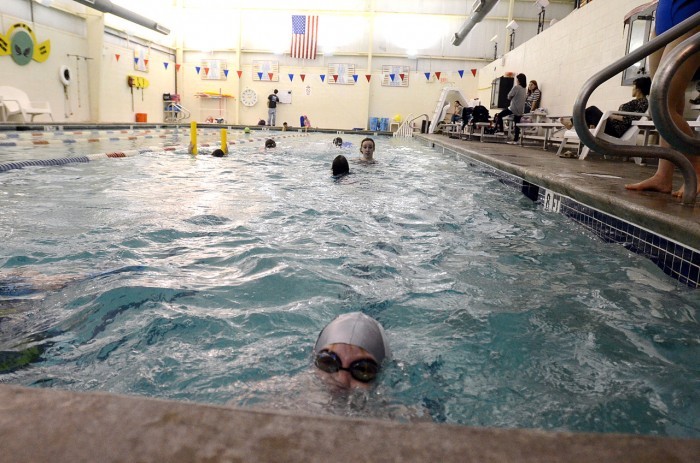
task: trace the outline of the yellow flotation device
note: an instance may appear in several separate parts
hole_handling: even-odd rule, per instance
[[[135,88],[148,88],[150,84],[148,80],[144,77],[131,75],[127,75],[127,86]]]

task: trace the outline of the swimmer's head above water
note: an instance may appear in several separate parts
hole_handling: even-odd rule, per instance
[[[366,387],[377,378],[383,359],[392,357],[383,327],[373,318],[358,312],[354,312],[339,316],[327,325],[320,333],[314,347],[315,365],[333,384],[344,388],[359,387]]]

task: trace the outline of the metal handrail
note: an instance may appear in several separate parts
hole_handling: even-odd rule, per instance
[[[425,117],[427,121],[428,120],[429,122],[430,118],[429,115],[425,113],[415,117],[409,121],[408,122],[410,123],[419,118]]]
[[[393,137],[397,137],[401,136],[406,137],[413,137],[413,127],[409,123],[414,119],[409,120],[413,115],[411,112],[397,130],[393,135]]]
[[[697,195],[697,178],[692,164],[682,153],[670,148],[646,146],[630,146],[618,145],[598,139],[592,134],[585,121],[585,110],[590,96],[599,85],[613,77],[628,67],[656,51],[700,25],[700,13],[697,13],[624,57],[595,74],[584,83],[574,105],[573,112],[573,123],[580,140],[592,150],[605,155],[628,157],[659,158],[670,160],[681,171],[684,181],[684,191],[682,200],[684,204],[693,204]],[[671,119],[668,110],[668,87],[673,71],[682,63],[674,63],[665,58],[656,75],[664,77],[653,86],[650,101],[654,101],[651,112],[656,125],[658,119],[660,133],[671,145],[679,140],[688,142],[684,137],[677,136],[679,131]],[[672,55],[685,61],[695,48],[694,37],[683,42]],[[666,90],[657,96],[658,88],[663,83]],[[688,143],[680,147],[682,152],[688,152]],[[667,71],[660,69],[667,66],[673,68]]]
[[[671,80],[682,64],[700,50],[700,34],[696,34],[678,45],[664,60],[664,65],[660,66],[654,77],[649,103],[651,115],[659,134],[675,148],[685,154],[694,155],[700,153],[700,141],[680,130],[669,115],[667,108]]]

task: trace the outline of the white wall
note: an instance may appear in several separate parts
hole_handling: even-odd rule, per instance
[[[162,122],[162,94],[175,92],[175,80],[184,105],[192,111],[194,120],[203,120],[207,115],[206,105],[218,106],[218,102],[204,101],[194,96],[199,91],[221,91],[236,97],[228,100],[226,118],[228,123],[250,125],[266,117],[265,99],[274,88],[292,91],[293,104],[279,106],[278,124],[284,121],[296,127],[300,114],[307,114],[315,127],[346,129],[367,126],[368,117],[390,117],[426,113],[431,115],[443,85],[454,85],[470,98],[478,95],[489,104],[491,80],[507,71],[522,72],[539,82],[543,92],[543,105],[552,113],[569,114],[581,84],[591,75],[624,54],[626,40],[623,22],[624,14],[647,0],[592,1],[501,58],[484,66],[481,61],[435,56],[410,59],[383,51],[396,46],[379,31],[367,31],[374,34],[374,41],[362,41],[373,50],[342,51],[333,56],[320,55],[316,60],[306,62],[249,48],[255,46],[246,32],[270,30],[257,21],[260,11],[243,12],[229,7],[226,17],[230,28],[219,51],[205,52],[188,49],[183,41],[164,36],[164,44],[178,43],[182,48],[177,54],[182,57],[181,68],[176,74],[173,62],[166,71],[162,63],[172,58],[152,51],[150,72],[143,74],[133,70],[133,47],[98,39],[99,33],[90,36],[34,24],[39,40],[51,39],[52,52],[48,62],[18,66],[8,56],[0,57],[0,84],[15,84],[29,93],[32,99],[50,101],[57,121],[133,122],[135,113],[147,112],[149,122]],[[613,78],[592,95],[590,102],[604,108],[616,107],[630,98],[630,87],[621,87],[619,78]],[[359,77],[356,85],[333,85],[320,80],[320,74],[328,74],[328,63],[354,63]],[[70,86],[73,116],[63,117],[63,87],[58,78],[60,64],[67,64],[80,73],[80,107],[78,107],[78,84]],[[227,59],[231,73],[225,81],[202,80],[193,68],[204,58]],[[381,68],[383,64],[402,64],[411,67],[409,88],[385,87],[381,85]],[[256,59],[279,60],[280,75],[278,83],[252,81],[252,62]],[[134,109],[126,79],[129,74],[142,75],[150,80],[150,88],[134,91]],[[258,95],[258,104],[252,108],[243,107],[239,101],[240,91],[251,87]],[[18,4],[22,0],[13,0],[0,6],[2,32],[18,18],[2,12],[5,5]],[[102,14],[91,10],[87,13],[76,13],[82,22],[84,16],[97,20],[96,31],[101,29]],[[440,71],[445,82],[427,83],[424,72]],[[89,71],[86,62],[67,58],[66,53],[94,57]],[[341,13],[354,18],[368,13],[348,11]],[[208,33],[198,28],[189,28],[189,33],[199,35]],[[443,42],[431,51],[448,50]],[[288,26],[289,10],[284,10],[284,24]],[[479,68],[477,77],[471,76],[471,68]],[[492,54],[490,43],[484,55]],[[291,73],[296,75],[291,83],[287,75]],[[306,80],[301,82],[300,73],[306,73]],[[114,56],[117,52],[122,56],[117,63]],[[373,75],[369,84],[364,74]]]
[[[529,80],[536,80],[542,91],[542,106],[549,110],[549,114],[570,115],[576,98],[583,83],[591,76],[625,55],[627,29],[623,22],[626,13],[636,7],[645,4],[647,0],[617,0],[613,1],[594,1],[573,12],[538,35],[497,60],[483,67],[479,74],[479,87],[482,100],[490,102],[491,81],[509,71],[525,74]],[[621,73],[599,87],[590,98],[589,104],[599,106],[602,110],[615,109],[622,103],[632,98],[630,86],[621,87]]]
[[[71,55],[88,56],[88,44],[85,32],[79,34],[66,32],[39,24],[33,25],[23,18],[0,13],[0,33],[4,34],[14,24],[18,22],[30,24],[39,43],[50,39],[51,50],[48,59],[42,63],[33,60],[23,66],[16,64],[10,56],[0,56],[0,84],[16,87],[26,92],[31,101],[50,103],[54,121],[84,121],[89,119],[90,115],[88,82],[89,78],[86,60],[66,56]],[[64,87],[59,77],[62,64],[68,66],[72,76],[72,83],[68,87],[68,100],[64,94]],[[51,120],[46,116],[36,116],[36,122],[47,122]]]

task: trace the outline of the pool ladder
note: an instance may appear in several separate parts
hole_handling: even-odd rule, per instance
[[[674,149],[657,146],[628,146],[611,143],[597,138],[593,135],[585,122],[585,111],[589,98],[596,88],[628,67],[665,46],[700,25],[700,12],[680,23],[594,75],[585,82],[575,102],[573,110],[573,123],[580,140],[593,151],[605,155],[624,157],[658,158],[670,160],[681,171],[684,181],[684,190],[682,202],[687,205],[694,204],[697,194],[697,177],[692,164],[685,155],[700,155],[700,140],[685,134],[675,124],[668,109],[668,102],[671,80],[673,76],[684,62],[696,53],[700,52],[700,34],[696,34],[682,42],[661,62],[653,80],[649,100],[650,114],[659,133]]]
[[[393,135],[393,137],[404,137],[408,138],[413,136],[414,131],[413,122],[420,118],[426,118],[423,120],[429,121],[429,117],[426,113],[415,117],[414,118],[411,112],[406,118],[399,128]]]

